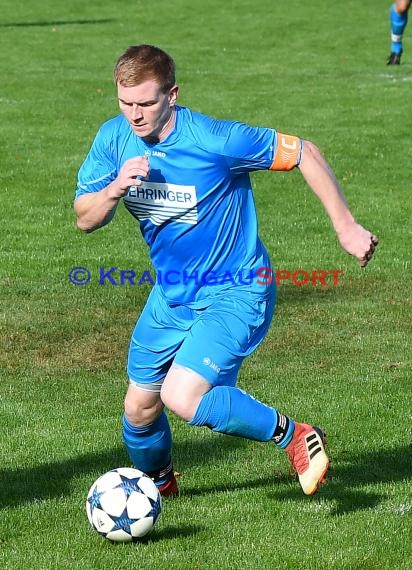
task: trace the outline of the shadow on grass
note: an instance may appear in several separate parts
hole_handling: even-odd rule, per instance
[[[160,542],[176,540],[177,538],[190,537],[194,536],[205,530],[206,527],[196,524],[190,525],[169,525],[165,528],[156,527],[156,531],[138,539],[135,543],[136,548],[146,547],[148,548],[155,543]],[[121,542],[110,541],[105,541],[107,548],[122,548],[126,545]],[[127,543],[127,547],[130,548],[130,543]]]
[[[393,449],[377,451],[345,458],[345,466],[336,465],[331,469],[327,485],[321,488],[318,496],[327,502],[331,501],[334,506],[331,514],[342,514],[376,507],[386,497],[385,493],[377,490],[380,484],[407,481],[412,477],[411,461],[412,447],[407,445]],[[71,479],[89,474],[103,473],[117,466],[128,465],[129,461],[123,448],[119,447],[99,453],[89,453],[69,460],[12,470],[0,470],[0,508],[15,507],[23,504],[67,495],[71,493]],[[195,488],[186,488],[182,485],[182,496],[201,496],[214,493],[261,488],[267,488],[271,496],[277,500],[311,500],[303,495],[297,482],[293,488],[273,490],[274,485],[286,485],[291,480],[287,473],[283,475],[264,476],[240,483],[236,481],[236,469],[233,478],[224,484],[201,485]],[[230,462],[230,456],[244,446],[244,441],[238,438],[220,437],[219,442],[213,436],[201,441],[176,442],[175,453],[184,469],[204,461],[212,463]],[[369,490],[360,489],[369,485]],[[233,465],[237,461],[233,457]]]
[[[374,487],[386,483],[406,482],[412,480],[412,446],[406,445],[393,449],[376,451],[361,455],[356,455],[349,458],[344,466],[332,465],[327,480],[327,484],[321,488],[317,497],[321,497],[325,502],[331,501],[334,506],[330,514],[337,515],[374,508],[386,499],[386,493],[377,491]],[[302,494],[298,488],[285,492],[280,491],[273,494],[276,499],[308,500]],[[369,486],[367,491],[359,488]]]
[[[110,23],[116,21],[111,18],[109,19],[92,19],[76,20],[50,21],[28,22],[21,22],[1,23],[0,28],[28,27],[37,27],[60,26],[72,25],[95,24],[101,24]]]
[[[40,501],[70,494],[71,480],[91,473],[90,486],[96,473],[103,473],[117,467],[130,465],[130,461],[123,446],[97,453],[89,453],[66,460],[46,463],[30,467],[23,467],[18,469],[0,470],[0,508],[14,507],[35,501]],[[216,434],[199,441],[176,442],[174,446],[174,455],[178,457],[185,469],[197,464],[203,460],[214,463],[227,462],[236,449],[245,445],[242,439],[217,436],[220,441],[216,444]]]
[[[156,529],[156,532],[149,534],[148,536],[138,540],[138,544],[145,544],[149,545],[159,541],[172,540],[176,540],[176,538],[188,537],[193,536],[202,532],[206,528],[201,526],[196,524],[197,525],[190,525],[168,526],[166,528]]]
[[[53,498],[70,494],[70,484],[72,479],[85,474],[99,472],[103,473],[115,467],[127,464],[123,448],[118,448],[99,453],[93,453],[87,454],[63,461],[46,463],[31,467],[24,467],[12,470],[0,470],[0,508],[13,507],[26,503]],[[90,480],[90,485],[94,482]]]

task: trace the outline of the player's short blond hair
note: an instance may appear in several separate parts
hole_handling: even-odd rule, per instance
[[[142,45],[131,46],[118,58],[114,70],[114,78],[116,85],[119,84],[125,87],[134,87],[148,80],[155,80],[160,85],[163,92],[169,91],[175,84],[175,62],[168,54],[161,49],[153,45],[141,44]]]

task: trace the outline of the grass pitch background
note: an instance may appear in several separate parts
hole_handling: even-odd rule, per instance
[[[406,569],[411,567],[411,302],[410,95],[412,76],[412,27],[406,29],[403,61],[399,69],[384,66],[389,47],[388,2],[246,1],[109,2],[105,0],[19,3],[3,0],[0,21],[0,127],[2,232],[0,251],[0,375],[2,458],[0,469],[0,563],[2,568],[177,569]],[[280,286],[277,312],[267,340],[242,368],[239,385],[298,420],[317,421],[327,430],[333,466],[328,484],[314,499],[303,496],[296,481],[288,477],[287,458],[273,447],[196,430],[173,418],[176,468],[182,472],[180,499],[166,502],[157,528],[145,544],[113,546],[89,529],[83,503],[93,479],[110,468],[128,464],[120,434],[122,399],[126,387],[125,366],[129,335],[150,288],[99,286],[97,276],[99,266],[144,270],[150,268],[146,249],[135,224],[121,206],[112,225],[88,236],[75,229],[72,201],[77,171],[101,122],[118,112],[111,77],[114,60],[129,44],[156,43],[176,57],[181,103],[218,117],[237,119],[299,135],[317,142],[334,168],[357,219],[380,236],[380,245],[372,264],[364,271],[340,249],[321,207],[296,172],[285,174],[260,173],[253,176],[261,233],[277,269],[343,269],[338,287],[298,287],[288,283]],[[88,266],[93,278],[86,287],[73,287],[66,276],[74,265]]]

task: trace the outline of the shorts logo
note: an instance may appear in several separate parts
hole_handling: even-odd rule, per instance
[[[204,357],[202,363],[209,367],[217,373],[217,374],[220,373],[220,367],[212,361],[209,357]]]
[[[123,199],[126,207],[134,217],[141,221],[148,218],[153,224],[158,226],[169,220],[173,220],[176,222],[196,225],[198,220],[197,199],[196,190],[195,186],[178,185],[166,183],[161,183],[146,181],[142,181],[141,186],[131,186]]]

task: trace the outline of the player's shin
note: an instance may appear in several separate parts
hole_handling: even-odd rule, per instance
[[[123,417],[123,437],[128,453],[133,465],[151,477],[159,488],[165,484],[173,473],[171,457],[172,439],[169,423],[166,415],[163,411],[162,414],[153,422],[147,425],[141,426],[135,426],[130,423],[125,415]]]
[[[402,36],[408,21],[408,12],[399,13],[396,11],[395,4],[392,4],[390,11],[391,35],[392,42],[391,45],[391,52],[400,55],[402,52]]]
[[[247,393],[237,387],[216,386],[204,395],[201,400],[195,415],[189,423],[195,426],[206,426],[215,431],[222,433],[259,441],[268,441],[273,440],[282,447],[286,446],[292,437],[294,424],[289,418],[278,413],[275,409],[260,402]]]

